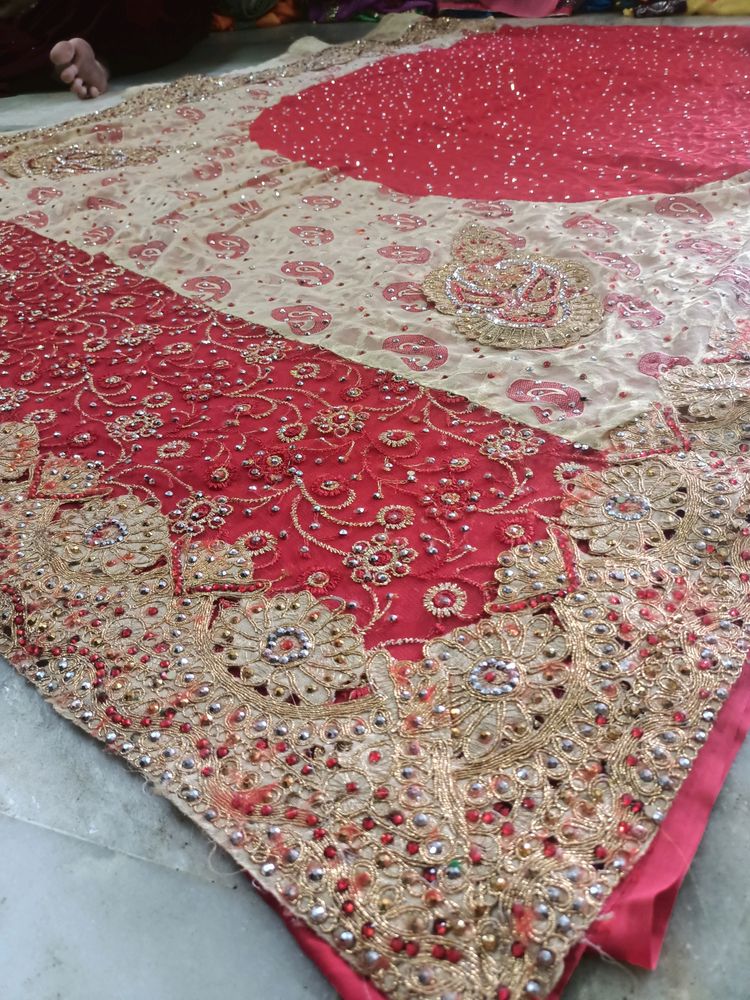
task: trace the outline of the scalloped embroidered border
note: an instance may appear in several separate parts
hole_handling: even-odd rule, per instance
[[[676,367],[663,382],[681,413],[658,410],[618,435],[608,469],[573,477],[561,524],[548,540],[516,547],[499,561],[497,613],[430,643],[421,662],[398,662],[383,650],[366,650],[348,617],[318,604],[313,596],[222,593],[188,585],[180,572],[188,552],[171,544],[159,514],[126,496],[102,499],[98,469],[82,468],[75,498],[61,477],[40,477],[35,434],[26,425],[6,424],[0,437],[0,473],[6,482],[0,505],[0,647],[55,708],[122,756],[239,860],[282,904],[337,948],[352,965],[392,997],[432,996],[459,989],[466,998],[545,996],[558,978],[566,952],[583,935],[612,888],[646,849],[748,656],[748,470],[742,426],[747,424],[748,365]],[[308,703],[305,692],[309,680],[338,687],[346,677],[367,681],[361,698]],[[229,554],[218,567],[234,572]]]

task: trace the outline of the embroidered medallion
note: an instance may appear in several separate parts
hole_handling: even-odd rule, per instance
[[[461,230],[453,244],[453,258],[450,263],[432,272],[423,283],[424,293],[443,313],[457,317],[455,326],[459,333],[484,345],[507,349],[561,348],[573,344],[595,332],[602,323],[602,306],[598,297],[589,290],[592,280],[590,272],[581,264],[561,258],[550,258],[513,250],[507,237],[489,228],[472,224]]]
[[[153,146],[126,148],[113,148],[100,144],[85,145],[77,143],[51,148],[41,142],[36,150],[27,148],[11,154],[2,161],[2,169],[7,175],[16,177],[40,175],[54,177],[119,169],[138,164],[152,163],[168,150]]]

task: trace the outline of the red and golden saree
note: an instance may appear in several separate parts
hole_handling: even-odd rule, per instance
[[[389,21],[378,37],[245,76],[190,81],[137,93],[116,109],[4,143],[0,243],[0,640],[2,652],[58,710],[136,768],[242,864],[345,998],[361,997],[363,977],[384,996],[513,999],[556,996],[586,946],[646,966],[654,965],[671,906],[748,720],[748,354],[750,287],[745,214],[750,147],[743,121],[747,29],[507,28],[465,34],[458,25],[419,25],[394,43]],[[639,88],[622,89],[637,53]]]

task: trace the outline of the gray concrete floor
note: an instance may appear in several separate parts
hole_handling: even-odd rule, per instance
[[[300,953],[276,916],[258,899],[227,857],[212,849],[203,836],[165,802],[149,793],[140,779],[106,756],[93,741],[54,717],[52,710],[5,664],[0,661],[0,997],[5,1000],[135,1000],[144,996],[156,1000],[276,1000],[334,1000],[334,991]],[[676,907],[661,965],[655,973],[630,970],[594,957],[583,963],[565,994],[570,1000],[750,1000],[747,948],[750,937],[750,745],[745,746],[735,763]],[[292,40],[310,32],[310,25],[212,37],[183,62],[144,77],[118,81],[103,103],[115,102],[128,84],[172,79],[191,72],[223,72],[255,65],[280,55]],[[61,92],[0,100],[0,132],[50,124],[92,109]],[[313,32],[328,42],[347,41],[364,33],[363,25],[321,26]],[[718,23],[694,18],[690,26]]]

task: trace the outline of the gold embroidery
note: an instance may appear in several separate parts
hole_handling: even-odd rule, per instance
[[[435,585],[429,588],[423,597],[423,605],[429,612],[437,618],[446,618],[460,616],[466,605],[466,593],[462,588],[452,582],[446,581]]]
[[[34,426],[28,424],[14,423],[0,424],[0,480],[13,480],[19,478],[35,465],[37,461],[39,442],[38,432]]]
[[[590,552],[600,554],[613,551],[641,553],[692,527],[684,512],[695,505],[688,500],[690,481],[678,470],[659,460],[615,467],[598,474],[583,474],[568,484],[568,490],[575,495],[575,501],[563,512],[562,521],[574,538],[586,540]]]
[[[737,362],[729,363],[721,363],[683,366],[679,376],[673,369],[663,375],[664,390],[674,406],[684,409],[690,416],[715,419],[726,412],[731,420],[736,420],[737,407],[741,407],[750,415],[750,392],[747,379],[750,375],[750,365]]]
[[[744,371],[698,372],[682,367],[669,374],[672,402],[689,406],[696,377],[715,378],[730,396],[714,421],[707,406],[671,425],[685,447],[639,456],[626,446],[643,440],[642,429],[627,430],[602,472],[568,469],[568,502],[546,539],[521,544],[501,556],[489,618],[430,641],[421,660],[400,662],[383,650],[370,650],[341,602],[304,593],[267,596],[252,556],[275,542],[258,531],[231,544],[170,539],[167,519],[132,495],[103,496],[97,464],[50,459],[38,465],[35,428],[8,422],[0,433],[0,553],[0,637],[4,652],[57,708],[149,777],[291,911],[325,938],[382,990],[400,1000],[457,991],[470,1000],[500,995],[543,997],[558,979],[567,949],[580,940],[612,888],[646,849],[744,665],[748,641],[747,542],[750,468],[733,432],[723,453],[699,445],[711,422],[724,431],[746,417]],[[393,575],[410,554],[389,533],[352,555],[352,571]],[[462,610],[462,588],[437,584],[424,595],[437,616]],[[221,516],[221,497],[202,516]]]
[[[29,143],[0,162],[4,171],[14,177],[44,175],[52,177],[109,170],[145,163],[152,163],[167,150],[154,146],[146,147],[114,148],[104,145],[86,146],[76,143],[51,149],[42,141],[34,144]]]
[[[468,339],[499,348],[557,348],[570,345],[595,332],[603,322],[601,301],[588,290],[592,279],[589,271],[582,265],[570,260],[548,258],[513,250],[506,239],[494,231],[473,223],[461,231],[454,242],[452,261],[429,274],[423,285],[424,293],[442,312],[456,317],[456,329]]]
[[[250,599],[220,613],[210,635],[228,671],[250,686],[276,700],[318,704],[332,701],[338,692],[366,684],[366,657],[361,641],[355,633],[355,619],[349,615],[331,612],[305,592],[297,594],[279,594],[269,601]]]

